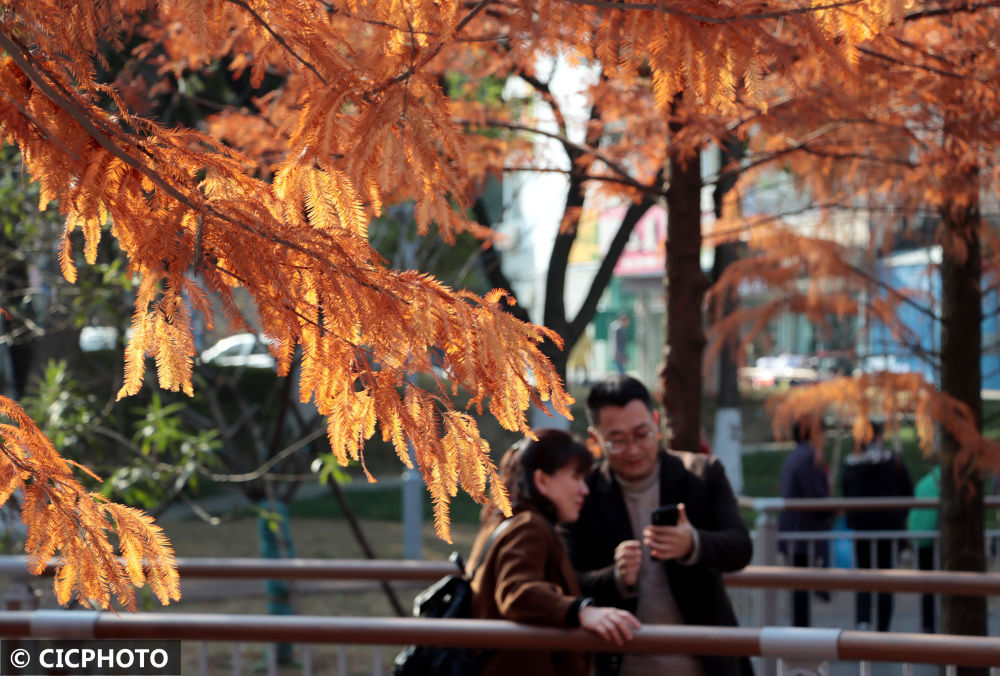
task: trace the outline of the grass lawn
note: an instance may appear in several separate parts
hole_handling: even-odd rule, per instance
[[[397,521],[401,520],[402,510],[401,489],[396,485],[366,485],[355,490],[350,484],[345,487],[345,493],[352,509],[358,518]],[[292,517],[307,518],[342,518],[344,514],[339,504],[330,494],[296,500],[289,508]],[[453,523],[479,524],[481,506],[465,493],[461,492],[450,502],[450,518]],[[422,490],[423,516],[426,522],[433,519],[432,503],[426,490]]]

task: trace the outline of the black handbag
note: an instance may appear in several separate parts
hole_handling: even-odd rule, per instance
[[[459,572],[442,578],[420,592],[414,600],[413,611],[415,617],[426,618],[446,618],[467,619],[471,616],[472,577],[485,558],[492,545],[509,523],[507,519],[497,526],[484,546],[470,574],[466,574],[461,556],[454,551],[448,560],[456,564]],[[466,648],[417,645],[409,645],[396,656],[393,665],[393,676],[473,676],[480,673],[491,655],[491,651]]]

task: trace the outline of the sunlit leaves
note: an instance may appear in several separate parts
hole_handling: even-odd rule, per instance
[[[488,408],[505,428],[527,434],[526,408],[546,402],[567,416],[570,399],[539,345],[560,340],[553,332],[515,320],[492,298],[483,299],[445,287],[427,276],[388,269],[366,240],[368,223],[389,201],[412,198],[417,224],[450,240],[458,230],[476,229],[462,213],[475,187],[500,167],[517,144],[495,134],[466,138],[466,128],[486,113],[474,100],[462,109],[444,94],[441,74],[456,63],[499,69],[508,63],[502,52],[522,67],[541,55],[563,53],[585,60],[600,54],[608,81],[621,73],[620,92],[641,78],[652,78],[651,101],[666,112],[678,91],[704,107],[729,110],[743,84],[756,97],[763,49],[780,48],[780,25],[830,50],[849,46],[898,17],[902,3],[858,2],[816,13],[792,3],[655,2],[650,12],[557,1],[508,5],[431,0],[320,2],[309,0],[110,0],[102,2],[16,0],[6,3],[0,30],[0,137],[20,148],[26,169],[39,184],[41,206],[57,201],[68,231],[83,230],[85,258],[92,263],[101,237],[114,236],[138,285],[120,397],[137,393],[152,357],[161,387],[192,393],[192,308],[214,320],[208,297],[218,298],[232,327],[244,329],[232,292],[242,286],[256,301],[258,319],[285,374],[297,349],[303,351],[299,395],[326,416],[330,449],[339,461],[362,460],[364,444],[380,427],[402,457],[407,440],[434,499],[438,531],[447,538],[447,505],[458,489],[507,505],[483,440],[466,414],[456,411],[448,393],[464,387],[474,408]],[[118,596],[139,576],[133,560],[119,578],[104,532],[110,521],[130,531],[120,539],[126,556],[150,555],[154,581],[170,596],[170,554],[142,518],[74,492],[75,512],[42,481],[65,466],[50,443],[32,432],[28,452],[7,454],[26,486],[26,519],[35,528],[28,544],[36,567],[55,550],[65,551],[66,564],[56,580],[60,598],[95,593],[95,580],[105,579]],[[211,135],[143,117],[131,102],[169,89],[169,82],[98,81],[104,48],[134,34],[143,40],[135,55],[149,59],[157,74],[180,80],[186,71],[224,62],[259,88],[269,76],[281,79],[283,87],[210,124],[230,145]],[[441,356],[434,390],[422,390],[406,379],[414,371],[433,372],[432,353]],[[58,255],[65,278],[76,280],[69,236]],[[630,98],[633,110],[648,110],[650,95]],[[85,537],[68,540],[71,512]],[[10,449],[27,443],[21,431],[10,431]],[[596,30],[605,19],[621,29]],[[656,174],[647,159],[633,165]],[[243,137],[255,156],[241,155]],[[480,41],[493,50],[469,50]]]
[[[84,604],[108,607],[113,597],[128,609],[135,610],[135,586],[148,584],[164,604],[180,598],[179,582],[175,568],[174,554],[161,529],[145,513],[106,501],[102,496],[87,492],[73,476],[71,464],[66,462],[16,403],[0,396],[0,414],[11,422],[0,427],[0,505],[16,490],[22,493],[22,518],[27,528],[26,550],[29,570],[38,575],[55,555],[57,562],[54,587],[59,603],[66,603],[74,597]],[[113,530],[118,533],[118,552],[108,539]]]

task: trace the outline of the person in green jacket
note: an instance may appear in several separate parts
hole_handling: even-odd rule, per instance
[[[914,508],[909,511],[907,525],[909,531],[930,531],[939,529],[939,510],[935,508]],[[940,498],[940,481],[941,471],[940,466],[936,466],[919,480],[915,488],[915,498]],[[935,569],[934,540],[927,538],[918,538],[916,542],[918,567],[922,570],[931,570]],[[935,598],[933,594],[923,594],[921,598],[921,630],[925,633],[935,633]]]

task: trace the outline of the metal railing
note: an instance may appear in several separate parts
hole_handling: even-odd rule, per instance
[[[823,662],[834,660],[886,661],[913,664],[950,664],[975,667],[997,667],[1000,663],[1000,643],[997,639],[915,634],[886,634],[830,629],[811,629],[778,627],[732,628],[702,626],[644,625],[627,645],[618,647],[588,632],[524,625],[502,620],[433,620],[413,618],[395,618],[141,613],[121,615],[94,611],[41,610],[37,611],[0,611],[0,635],[10,639],[46,638],[228,641],[368,644],[372,645],[413,644],[498,649],[644,653],[662,653],[768,657],[794,660],[800,670],[805,662],[814,664],[816,673]]]
[[[734,590],[751,590],[754,613],[740,613],[744,623],[763,625],[764,629],[741,629],[674,627],[644,627],[643,642],[657,636],[660,629],[668,630],[662,652],[694,652],[693,644],[680,641],[689,629],[708,633],[727,647],[712,644],[714,654],[734,654],[730,641],[741,647],[746,640],[757,641],[757,652],[739,653],[764,657],[765,673],[776,673],[766,665],[777,657],[773,636],[786,636],[777,642],[786,649],[802,644],[788,655],[797,660],[814,661],[815,644],[827,645],[825,659],[862,660],[861,674],[867,674],[867,661],[921,662],[913,648],[948,646],[948,640],[981,640],[937,635],[846,631],[838,628],[805,630],[778,628],[778,591],[783,589],[832,590],[943,594],[1000,595],[1000,575],[907,570],[853,570],[830,568],[819,570],[754,564],[739,572],[724,576],[727,586]],[[355,561],[255,559],[180,559],[177,565],[182,578],[243,579],[288,578],[302,580],[406,580],[416,583],[434,580],[455,570],[445,561]],[[783,539],[831,540],[881,537],[897,539],[922,538],[937,540],[937,532],[863,532],[825,531],[817,533],[779,533],[776,515],[785,510],[892,509],[939,506],[936,499],[893,498],[798,500],[741,498],[741,505],[758,511],[755,564],[779,563],[778,542]],[[307,635],[295,629],[287,638],[268,629],[261,634],[249,633],[230,640],[266,642],[287,641],[303,644],[303,673],[311,673]],[[366,625],[377,618],[329,618],[260,616],[269,621],[293,621],[346,623],[357,630],[367,627],[382,631],[381,625]],[[420,643],[410,632],[415,625],[407,624],[407,635],[368,641],[355,637],[315,642],[379,643]],[[0,575],[24,578],[24,557],[0,557]],[[202,620],[189,626],[195,641],[217,640]],[[254,623],[253,616],[214,616],[226,627],[231,617],[243,618],[229,629],[245,628],[242,622]],[[926,662],[937,664],[956,664],[957,648],[953,645],[942,650],[941,656],[950,658],[949,662]],[[235,674],[242,670],[240,643],[232,653]],[[381,674],[384,662],[377,647],[372,672]],[[199,670],[205,674],[204,643],[199,644]],[[986,650],[992,661],[978,666],[1000,666],[996,653]],[[1000,507],[1000,497],[986,497],[987,507]],[[836,656],[829,651],[831,631],[836,633]],[[987,531],[987,540],[1000,541],[1000,531]],[[274,650],[269,650],[269,669],[275,673]],[[341,651],[339,671],[346,674],[346,659]],[[739,632],[765,632],[751,640]],[[594,637],[585,634],[587,649],[593,649]],[[163,613],[164,617],[183,618],[181,613]],[[760,648],[761,637],[767,635],[767,649]],[[538,626],[525,630],[540,637]],[[416,620],[377,620],[409,623]],[[133,614],[121,619],[136,621]],[[994,669],[991,676],[1000,676],[1000,670]]]
[[[978,595],[1000,595],[1000,573],[949,572],[945,571],[816,569],[780,566],[765,566],[751,565],[740,571],[723,574],[727,587],[766,589],[812,589]],[[364,581],[407,581],[428,582],[456,572],[455,565],[447,561],[418,561],[383,559],[282,559],[260,558],[177,558],[177,569],[181,578],[223,579],[270,579]],[[0,576],[26,577],[26,557],[15,556],[0,556]],[[53,575],[56,565],[50,564],[42,575]]]
[[[178,574],[182,578],[220,579],[267,579],[375,581],[431,581],[456,571],[456,566],[448,561],[377,559],[298,559],[202,557],[178,557],[176,561]],[[26,556],[0,556],[0,576],[26,577]],[[55,571],[55,562],[51,562],[41,574],[51,576]]]
[[[581,633],[586,643],[565,645],[567,631],[500,623],[516,630],[490,639],[495,628],[479,626],[477,621],[455,624],[432,621],[428,627],[409,619],[144,613],[118,616],[94,611],[47,611],[0,613],[0,633],[10,638],[53,635],[70,630],[99,638],[174,638],[199,641],[199,673],[208,673],[204,641],[289,642],[303,644],[303,673],[312,674],[310,643],[389,644],[418,643],[488,647],[536,647],[536,643],[518,643],[526,630],[536,641],[545,636],[559,640],[542,646],[548,649],[584,645],[594,650],[594,636]],[[628,652],[672,652],[759,656],[776,665],[777,657],[794,658],[798,670],[804,662],[815,667],[827,660],[897,661],[902,663],[964,664],[953,651],[970,649],[969,655],[987,655],[996,662],[976,663],[971,666],[1000,665],[1000,641],[935,635],[844,631],[840,629],[802,629],[767,626],[762,629],[670,626],[642,628],[641,640],[628,648]],[[1000,595],[1000,574],[901,570],[874,570],[860,571],[759,566],[749,566],[745,570],[723,576],[729,588],[772,590],[797,589]],[[182,578],[232,579],[361,580],[394,580],[429,581],[455,571],[449,562],[382,560],[179,559],[177,563]],[[25,557],[0,557],[0,575],[24,576]],[[242,673],[244,658],[239,644],[233,652],[233,673]],[[381,674],[384,662],[380,648],[375,649],[372,672]],[[277,672],[272,648],[267,659],[272,674]],[[347,658],[340,652],[339,671],[346,674]],[[495,644],[490,641],[510,639],[515,642]],[[929,647],[931,652],[914,652]]]
[[[878,497],[862,498],[764,498],[742,496],[738,498],[738,506],[765,514],[775,514],[784,511],[838,511],[925,508],[940,508],[940,500],[935,498]],[[1000,508],[1000,496],[996,495],[984,496],[984,505],[988,508]]]
[[[900,543],[919,539],[932,541],[934,568],[939,568],[939,554],[937,545],[939,531],[867,531],[833,530],[809,532],[782,532],[778,530],[778,514],[784,511],[816,511],[835,512],[857,510],[878,510],[940,507],[940,500],[933,498],[902,498],[898,497],[789,499],[781,498],[754,498],[740,497],[739,502],[741,507],[755,511],[759,514],[752,534],[755,544],[754,563],[765,566],[779,565],[783,560],[779,551],[781,542],[806,541],[810,543],[848,541],[865,541],[869,549],[869,557],[874,567],[876,559],[876,542],[888,540],[893,543],[891,554],[891,567],[896,568],[902,559]],[[742,599],[734,599],[738,604],[742,603],[744,610],[752,608],[754,615],[752,619],[741,613],[748,620],[763,625],[779,624],[777,591],[765,588],[752,603]],[[988,570],[1000,570],[1000,530],[994,529],[985,532],[987,563]],[[1000,496],[984,496],[984,505],[989,508],[1000,507]],[[857,547],[852,545],[851,552],[853,557]],[[836,568],[826,568],[828,573]],[[915,561],[906,565],[916,565]]]

